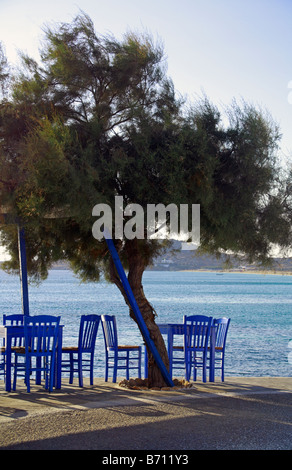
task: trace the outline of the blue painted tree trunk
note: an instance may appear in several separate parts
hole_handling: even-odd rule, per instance
[[[22,309],[24,315],[29,315],[29,303],[28,286],[27,267],[26,250],[25,237],[25,233],[24,228],[18,225],[18,243],[19,253],[20,275],[21,290],[22,302]]]
[[[124,290],[126,296],[133,312],[136,320],[149,352],[152,354],[154,360],[158,367],[165,382],[169,386],[174,386],[173,382],[165,365],[151,337],[142,315],[139,308],[127,277],[124,270],[116,249],[112,239],[110,238],[105,238],[114,263]]]

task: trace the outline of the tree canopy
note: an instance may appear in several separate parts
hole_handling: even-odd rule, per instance
[[[230,252],[247,255],[248,259],[263,262],[269,258],[272,243],[290,247],[290,223],[287,199],[283,194],[284,183],[277,155],[280,134],[278,127],[269,116],[253,105],[233,102],[223,115],[205,96],[192,104],[178,97],[171,79],[167,75],[163,48],[148,35],[128,33],[120,40],[110,36],[98,35],[90,18],[82,13],[71,22],[45,29],[45,39],[41,51],[41,65],[27,55],[22,55],[22,69],[12,76],[6,73],[8,65],[3,52],[0,56],[0,76],[2,95],[0,107],[0,205],[9,207],[10,215],[25,223],[29,274],[37,279],[46,277],[48,268],[59,259],[66,259],[83,280],[99,280],[101,273],[117,285],[127,301],[123,288],[117,277],[104,241],[97,241],[92,235],[92,209],[96,203],[105,203],[114,208],[115,196],[122,196],[126,204],[135,203],[145,208],[147,204],[200,204],[200,249],[211,253]],[[117,240],[117,246],[135,296],[150,332],[165,357],[165,353],[154,320],[154,310],[145,297],[142,285],[142,276],[145,269],[166,246],[157,239]],[[18,269],[16,229],[11,224],[1,225],[1,240],[11,254],[11,260],[4,265],[5,269]]]

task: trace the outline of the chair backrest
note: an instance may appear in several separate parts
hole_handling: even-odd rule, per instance
[[[192,348],[201,351],[206,350],[208,346],[208,342],[210,335],[211,327],[213,319],[214,318],[201,315],[194,315],[190,316],[184,316],[184,342],[185,348]]]
[[[117,328],[116,321],[116,317],[114,316],[106,315],[102,315],[101,317],[103,330],[105,345],[107,349],[107,350],[112,349],[117,349],[118,345]]]
[[[24,315],[22,314],[14,314],[6,315],[8,314],[3,314],[3,325],[6,326],[22,326],[24,323]],[[24,340],[23,336],[18,337],[16,336],[12,338],[11,342],[11,346],[14,347],[19,347],[24,345]]]
[[[56,345],[57,345],[58,331],[61,317],[57,317],[48,315],[39,315],[37,316],[25,316],[24,321],[24,336],[27,356],[33,355],[36,356],[48,356],[55,353]]]
[[[91,352],[94,350],[98,328],[100,320],[100,315],[82,315],[80,320],[79,339],[78,346],[80,352]]]
[[[214,319],[213,325],[216,327],[216,336],[215,347],[224,349],[225,347],[227,334],[230,322],[230,319],[223,317],[224,318]]]
[[[168,328],[169,326],[171,328],[172,340],[172,346],[174,347],[178,347],[183,348],[183,341],[184,329],[184,325],[180,324],[168,324]],[[170,353],[171,355],[171,350]]]

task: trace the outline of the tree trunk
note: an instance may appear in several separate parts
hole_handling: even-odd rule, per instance
[[[166,346],[158,326],[155,322],[155,311],[145,296],[142,283],[142,277],[146,266],[138,247],[137,239],[126,242],[125,250],[126,250],[129,265],[128,280],[134,296],[151,338],[153,341],[159,354],[167,369],[169,370],[169,361]],[[148,387],[162,387],[166,385],[165,381],[152,355],[147,346],[148,356]],[[121,292],[129,308],[130,316],[137,323],[134,313],[130,305],[122,284],[115,270],[113,262],[111,259],[111,279],[117,286]]]

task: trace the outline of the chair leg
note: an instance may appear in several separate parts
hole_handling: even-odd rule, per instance
[[[92,352],[90,360],[90,385],[93,385],[93,373],[94,359],[94,355]]]
[[[14,372],[13,384],[12,388],[14,392],[16,389],[17,373],[18,361],[17,354],[15,354]]]
[[[126,379],[129,380],[129,362],[130,364],[129,357],[129,351],[127,351],[126,358]]]
[[[115,352],[114,361],[113,378],[113,383],[116,383],[117,375],[118,358],[118,352]]]
[[[193,369],[193,379],[195,382],[197,378],[197,374],[196,359],[196,354],[197,353],[193,352],[193,358],[191,360],[191,364],[190,369],[193,364],[194,371]]]
[[[191,360],[189,351],[186,351],[185,354],[185,377],[188,382],[190,378],[191,367],[190,362],[190,360]]]
[[[206,364],[207,358],[204,352],[203,355],[203,373],[202,371],[203,379],[204,384],[206,381]]]
[[[36,371],[36,376],[35,381],[36,385],[40,385],[41,383],[41,371],[39,370],[40,371]],[[42,358],[40,357],[38,358],[36,358],[36,367],[41,368],[41,364]],[[46,358],[44,358],[44,362],[45,360],[46,362]],[[45,366],[45,362],[44,363]]]
[[[78,354],[78,373],[79,383],[79,387],[83,387],[83,382],[82,365],[82,354],[80,354],[82,353]]]
[[[224,382],[224,355],[221,360],[221,381]]]
[[[44,373],[45,385],[45,389],[48,390],[49,388],[49,383],[50,383],[48,374],[50,369],[49,368],[48,359],[46,356],[44,359]],[[38,372],[35,373],[38,374]]]
[[[144,346],[144,358],[145,356],[144,363],[144,377],[147,378],[148,376],[148,353],[147,348],[148,347]]]
[[[206,369],[205,364],[203,365],[202,378],[204,383],[206,383]]]
[[[50,370],[49,379],[49,392],[52,392],[54,384],[55,372],[55,360],[52,359]]]

